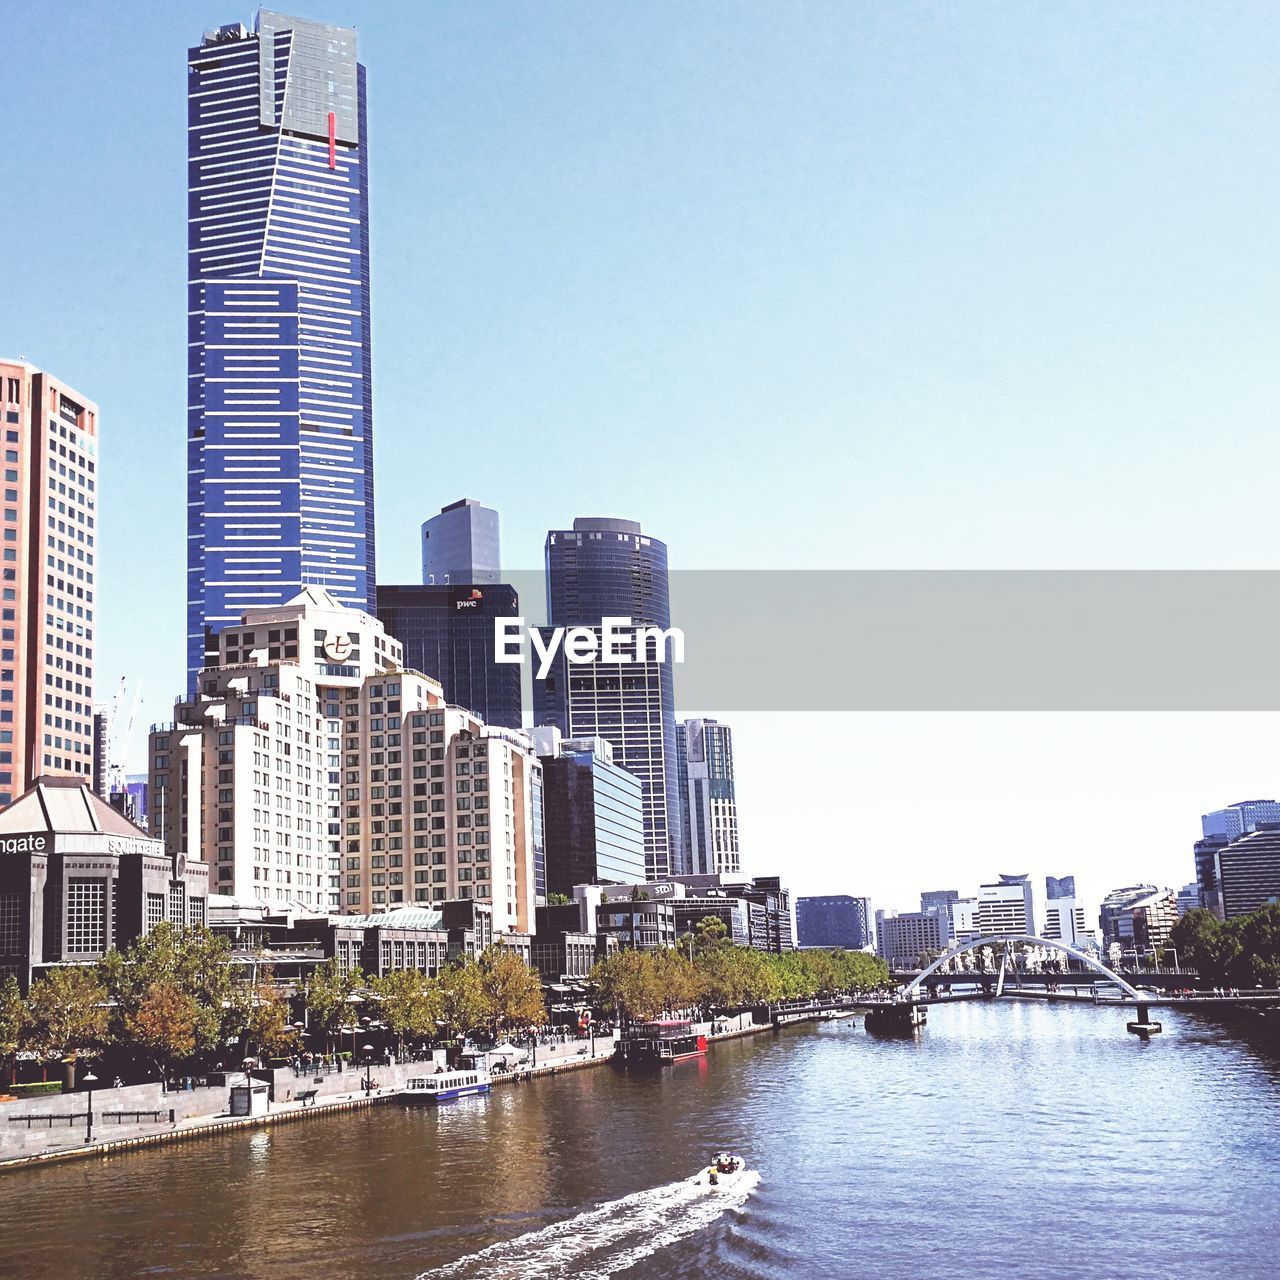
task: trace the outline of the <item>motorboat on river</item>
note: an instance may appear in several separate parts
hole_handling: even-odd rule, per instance
[[[745,1161],[740,1157],[731,1153],[721,1152],[716,1155],[707,1166],[700,1170],[691,1180],[696,1185],[705,1187],[712,1191],[728,1189],[740,1181],[746,1172]]]

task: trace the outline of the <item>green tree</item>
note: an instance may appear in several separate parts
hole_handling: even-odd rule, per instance
[[[654,953],[626,948],[596,963],[591,972],[590,979],[597,1002],[606,1007],[614,1007],[624,1019],[646,1021],[660,1016],[664,1008],[664,993]]]
[[[1211,911],[1197,908],[1189,911],[1174,924],[1170,937],[1170,945],[1177,950],[1182,965],[1198,970],[1201,975],[1213,981],[1221,981],[1226,977],[1222,970],[1224,943],[1223,926]]]
[[[109,952],[100,966],[113,1005],[111,1028],[116,1039],[129,1043],[128,1020],[138,1014],[145,1001],[165,1000],[177,1008],[172,992],[186,998],[195,1045],[188,1053],[168,1055],[175,1059],[219,1050],[229,1036],[240,1032],[229,941],[200,926],[177,928],[163,921],[121,953]],[[152,1057],[161,1050],[154,1046],[147,1054]],[[163,995],[152,995],[153,988],[160,988]]]
[[[298,1030],[293,1024],[293,1011],[288,998],[275,982],[275,975],[270,965],[253,965],[250,977],[237,985],[236,1000],[239,1012],[237,1020],[244,1036],[244,1057],[282,1057],[298,1048]]]
[[[707,915],[694,925],[693,936],[695,950],[702,952],[717,948],[728,947],[733,945],[729,937],[729,929],[727,924],[717,916]]]
[[[484,989],[479,967],[474,958],[469,955],[440,971],[437,981],[440,999],[440,1023],[453,1037],[462,1037],[489,1023],[489,1005]]]
[[[0,980],[0,1059],[5,1065],[8,1084],[13,1082],[15,1058],[22,1043],[23,1033],[28,1021],[28,1011],[16,978],[11,974],[5,974]]]
[[[151,983],[121,1018],[123,1033],[128,1042],[147,1058],[163,1078],[178,1064],[190,1058],[196,1050],[202,1013],[193,997],[180,990],[174,983],[163,980]]]
[[[326,1050],[331,1050],[341,1028],[354,1021],[357,992],[366,988],[368,981],[358,968],[344,970],[336,957],[331,957],[312,970],[303,984],[303,1000],[310,1030],[324,1035]]]
[[[70,1056],[93,1055],[106,1038],[108,1026],[107,991],[94,968],[66,966],[51,969],[32,984],[27,1000],[28,1020],[22,1036],[23,1046],[44,1060]]]
[[[486,1018],[495,1044],[503,1033],[544,1023],[547,1017],[540,977],[515,951],[499,943],[486,948],[479,959],[480,987],[484,1000]]]
[[[418,970],[396,970],[370,980],[370,988],[378,1001],[382,1020],[396,1037],[402,1053],[406,1037],[424,1040],[435,1035],[443,1014],[443,1003],[438,983]]]

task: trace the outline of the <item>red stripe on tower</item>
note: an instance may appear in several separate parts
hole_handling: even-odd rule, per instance
[[[329,111],[328,116],[329,167],[332,170],[336,169],[336,117],[335,112]]]

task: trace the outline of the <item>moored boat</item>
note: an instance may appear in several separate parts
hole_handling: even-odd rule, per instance
[[[437,1105],[464,1096],[487,1093],[491,1090],[491,1078],[488,1072],[480,1069],[444,1071],[427,1076],[411,1078],[407,1082],[403,1095],[406,1102]]]
[[[631,1024],[620,1038],[616,1052],[620,1059],[628,1063],[664,1065],[706,1055],[708,1042],[706,1036],[697,1032],[692,1022],[686,1019],[664,1019],[650,1022]]]

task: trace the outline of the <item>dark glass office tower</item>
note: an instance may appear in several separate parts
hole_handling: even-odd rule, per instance
[[[355,31],[261,10],[252,32],[237,22],[208,32],[188,56],[188,360],[188,679],[217,656],[213,635],[249,607],[286,603],[306,584],[322,585],[343,603],[369,609],[375,595],[365,69],[357,61]]]
[[[422,582],[428,585],[474,585],[495,584],[501,581],[500,556],[500,519],[498,511],[483,506],[471,499],[462,499],[444,507],[439,514],[424,522],[421,529],[422,563]]]
[[[535,724],[555,725],[569,739],[600,737],[612,744],[615,762],[640,779],[643,791],[646,867],[650,880],[688,871],[682,835],[672,667],[670,661],[568,664],[560,657],[544,680],[533,679]],[[571,530],[552,530],[545,541],[549,626],[600,626],[605,617],[630,618],[635,625],[670,627],[667,550],[663,542],[644,534],[636,521],[578,517]]]
[[[638,780],[614,763],[609,744],[598,740],[562,743],[558,756],[541,756],[545,821],[546,891],[572,896],[575,885],[607,883],[632,884],[645,878],[642,788]]]
[[[390,633],[404,645],[404,665],[441,681],[447,701],[472,711],[489,724],[518,729],[522,727],[521,665],[495,663],[494,618],[519,616],[519,600],[515,588],[506,584],[449,586],[379,585],[376,591],[376,615]]]

